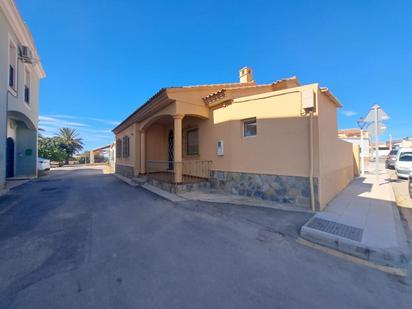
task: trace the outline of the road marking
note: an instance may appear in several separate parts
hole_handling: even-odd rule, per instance
[[[392,275],[404,277],[408,277],[408,272],[404,269],[376,264],[372,262],[347,254],[340,252],[336,250],[319,245],[306,240],[302,238],[299,238],[295,241],[300,244],[320,251],[334,256],[348,261],[354,263],[378,270]]]

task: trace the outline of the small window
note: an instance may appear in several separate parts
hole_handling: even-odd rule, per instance
[[[123,139],[123,156],[124,158],[128,158],[129,156],[129,138],[128,136],[124,136]]]
[[[257,132],[256,118],[250,118],[252,119],[247,119],[243,121],[243,136],[247,137],[252,136],[256,136]]]
[[[122,156],[122,143],[121,139],[117,139],[116,144],[116,156],[117,158],[121,158]]]
[[[30,104],[30,73],[27,68],[25,71],[25,77],[24,94],[24,102],[28,104]]]
[[[17,48],[15,44],[11,41],[10,40],[9,51],[9,87],[16,91],[17,87],[16,78],[17,70]]]
[[[186,149],[187,155],[198,155],[199,153],[199,144],[198,129],[192,129],[187,131],[187,137],[186,144],[187,142]]]

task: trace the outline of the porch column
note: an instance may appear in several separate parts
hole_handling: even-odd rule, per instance
[[[94,164],[94,152],[91,150],[89,153],[90,158],[89,156],[89,158],[90,164]],[[85,157],[85,161],[86,163],[86,159]]]
[[[144,130],[140,130],[140,173],[142,174],[146,174],[146,148],[145,150],[146,144],[146,134]]]
[[[184,116],[185,115],[178,114],[174,115],[173,114],[174,124],[174,176],[174,180],[177,184],[182,182],[182,120]]]

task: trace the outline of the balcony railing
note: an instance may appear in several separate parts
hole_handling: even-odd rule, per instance
[[[210,169],[212,161],[189,160],[181,162],[171,161],[158,161],[150,160],[146,162],[146,167],[147,177],[160,181],[172,183],[176,183],[176,176],[175,174],[181,171],[181,183],[192,183],[204,181],[209,180],[210,176]]]

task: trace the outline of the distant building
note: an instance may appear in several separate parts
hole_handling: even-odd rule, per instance
[[[361,132],[359,128],[352,128],[348,129],[339,129],[338,132],[338,137],[343,140],[351,143],[359,145],[360,149],[360,156],[366,158],[370,157],[371,153],[371,150],[368,131],[363,130],[363,144],[362,146],[361,137]]]
[[[0,189],[4,187],[6,177],[32,177],[37,175],[37,146],[38,124],[38,96],[39,80],[45,77],[45,73],[39,61],[39,57],[31,34],[12,0],[0,0],[0,119]]]
[[[350,128],[348,129],[339,129],[338,132],[338,137],[343,139],[346,138],[361,138],[361,130],[358,128]],[[369,132],[365,130],[363,130],[363,137],[364,139],[368,139],[369,137]]]

